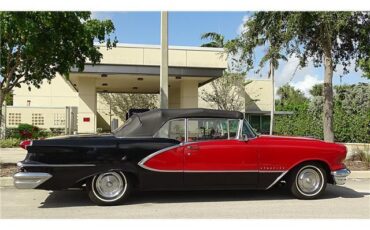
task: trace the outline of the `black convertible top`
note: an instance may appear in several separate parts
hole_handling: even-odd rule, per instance
[[[153,136],[159,129],[163,124],[169,120],[179,118],[218,118],[239,119],[243,119],[243,113],[236,111],[229,111],[206,109],[201,109],[198,108],[194,109],[157,109],[142,113],[138,113],[131,116],[131,118],[127,121],[125,125],[119,128],[113,132],[115,136],[120,137],[146,137]]]

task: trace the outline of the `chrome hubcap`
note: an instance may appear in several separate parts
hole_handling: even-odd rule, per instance
[[[117,172],[107,172],[109,173],[104,173],[99,175],[96,179],[95,185],[96,187],[97,192],[103,197],[109,199],[113,199],[123,194],[125,190],[126,186],[125,180],[124,182],[122,178]]]
[[[300,171],[298,175],[297,180],[298,189],[303,193],[307,195],[314,195],[318,193],[321,189],[323,184],[322,175],[316,170],[312,168],[305,168]]]

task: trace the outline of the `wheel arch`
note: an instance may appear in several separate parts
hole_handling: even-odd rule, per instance
[[[128,168],[124,167],[123,168],[119,167],[112,167],[111,169],[107,170],[98,170],[95,172],[78,180],[73,187],[82,187],[82,185],[87,183],[95,177],[93,176],[95,176],[108,171],[119,171],[124,173],[125,175],[126,176],[130,178],[133,186],[136,187],[139,185],[139,178],[136,170],[133,169],[129,167]]]
[[[332,176],[331,177],[331,172],[329,164],[327,161],[320,159],[307,159],[309,160],[304,160],[293,165],[284,176],[284,177],[281,179],[286,181],[291,175],[292,171],[298,167],[308,164],[312,164],[321,166],[325,171],[328,183],[332,183],[334,182]]]

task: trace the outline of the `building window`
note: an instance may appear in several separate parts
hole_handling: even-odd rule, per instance
[[[44,125],[44,116],[40,113],[33,113],[32,116],[32,125]]]
[[[61,113],[55,113],[54,116],[54,125],[57,126],[64,126],[65,124],[65,115]]]
[[[17,125],[21,123],[21,113],[9,113],[8,118],[8,124],[11,125]]]
[[[270,116],[266,115],[249,115],[248,118],[250,125],[258,132],[262,134],[269,134],[270,124]]]

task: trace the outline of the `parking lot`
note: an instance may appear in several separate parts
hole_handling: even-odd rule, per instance
[[[6,187],[0,188],[1,196],[1,218],[370,218],[370,179],[349,179],[347,185],[342,187],[329,185],[325,194],[321,199],[308,201],[293,199],[284,188],[278,188],[268,191],[211,191],[165,192],[144,192],[133,194],[126,204],[112,207],[99,207],[91,203],[85,193],[81,191],[65,191],[55,192],[35,190],[17,190],[12,187]]]

